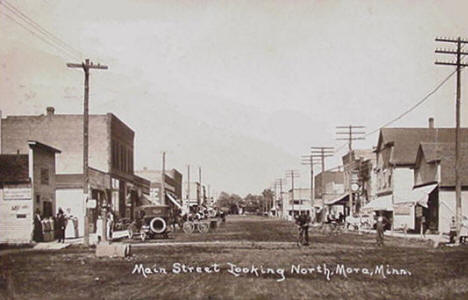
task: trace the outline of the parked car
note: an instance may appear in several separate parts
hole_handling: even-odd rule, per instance
[[[170,223],[170,207],[163,205],[145,205],[136,208],[135,213],[136,218],[128,227],[129,238],[133,238],[138,235],[139,235],[142,240],[150,239],[160,235],[164,238],[168,238],[168,235],[170,231],[169,225]]]

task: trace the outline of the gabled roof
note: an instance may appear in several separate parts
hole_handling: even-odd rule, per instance
[[[416,168],[420,165],[424,156],[426,163],[433,163],[440,162],[440,178],[439,182],[440,186],[449,187],[455,186],[455,143],[421,143],[417,153]],[[461,181],[463,186],[468,186],[468,143],[461,143],[460,149],[461,169],[460,171],[461,175]]]
[[[8,154],[2,154],[0,157],[0,183],[25,183],[30,181],[29,176],[29,172],[28,155],[16,154],[6,155]]]
[[[386,145],[393,144],[393,154],[390,163],[397,165],[413,165],[416,161],[416,157],[419,146],[422,143],[450,143],[455,141],[455,128],[382,128],[380,131],[379,139],[376,152],[380,152]],[[461,142],[468,142],[468,128],[461,128]]]

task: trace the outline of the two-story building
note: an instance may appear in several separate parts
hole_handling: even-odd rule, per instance
[[[403,208],[405,203],[414,202],[421,196],[421,191],[413,191],[414,179],[413,169],[415,164],[419,146],[422,143],[443,143],[455,141],[455,129],[451,128],[434,128],[432,119],[429,119],[429,128],[385,128],[381,129],[376,150],[376,168],[375,168],[377,183],[376,199],[367,204],[364,208],[368,210],[373,210],[385,216],[392,222],[393,228],[398,229],[406,228],[411,229],[416,229],[416,225],[413,218],[408,214],[408,210]],[[462,140],[468,139],[468,128],[462,128]]]
[[[30,243],[33,239],[33,226],[36,210],[42,218],[48,218],[53,216],[56,208],[56,200],[55,187],[56,183],[55,162],[55,155],[61,152],[54,148],[36,141],[28,141],[26,144],[28,148],[27,154],[0,154],[0,243]]]
[[[164,189],[166,194],[164,198],[162,195],[163,172],[159,170],[150,170],[145,168],[142,170],[136,171],[135,174],[150,181],[150,190],[149,199],[153,204],[164,205],[170,205],[180,209],[182,208],[182,174],[178,170],[174,169],[169,170],[164,172]]]
[[[449,233],[451,220],[455,216],[456,208],[455,177],[455,143],[421,143],[418,149],[414,171],[414,191],[420,192],[421,196],[415,205],[419,210],[418,214],[411,208],[409,212],[416,225],[416,229],[419,229],[421,217],[424,216],[429,229],[440,232]],[[462,190],[461,195],[462,202],[461,205],[463,216],[468,216],[468,143],[463,143],[460,148],[461,170],[460,169]]]
[[[344,187],[345,193],[348,194],[348,202],[350,194],[352,198],[352,212],[359,212],[361,208],[375,198],[375,178],[373,168],[376,162],[376,156],[373,149],[355,149],[343,156],[342,159],[344,170]]]
[[[310,215],[312,214],[312,202],[310,198],[311,192],[310,188],[294,188],[294,190],[290,189],[286,195],[283,195],[283,202],[281,206],[283,213],[284,218],[292,219],[294,215],[297,215],[305,212]]]
[[[347,213],[348,205],[348,194],[345,194],[344,181],[344,172],[340,170],[334,171],[328,170],[318,174],[314,177],[315,197],[314,206],[317,212],[316,219],[319,220],[324,220],[328,213],[336,214],[343,213]]]
[[[62,151],[57,157],[57,206],[62,207],[67,214],[78,218],[80,236],[84,233],[84,220],[87,198],[83,194],[83,114],[55,114],[54,108],[48,106],[46,115],[8,116],[0,119],[0,152],[3,154],[28,153],[27,140],[37,140],[57,148]],[[98,205],[89,208],[90,224],[90,232],[95,232],[95,221],[101,207],[110,206],[117,217],[133,218],[133,211],[144,191],[149,188],[149,182],[135,176],[133,168],[134,164],[134,132],[113,114],[109,113],[101,115],[93,114],[89,116],[89,195]]]

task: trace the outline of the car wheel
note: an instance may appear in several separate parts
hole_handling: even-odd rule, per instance
[[[163,233],[165,232],[167,228],[167,224],[165,220],[163,218],[159,217],[156,217],[151,220],[149,225],[152,232],[159,234]]]

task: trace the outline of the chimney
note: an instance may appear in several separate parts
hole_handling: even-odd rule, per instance
[[[55,110],[54,107],[47,107],[46,112],[47,112],[47,116],[51,116],[54,115]]]
[[[429,128],[433,129],[434,127],[434,118],[430,117],[428,120],[428,124]]]

